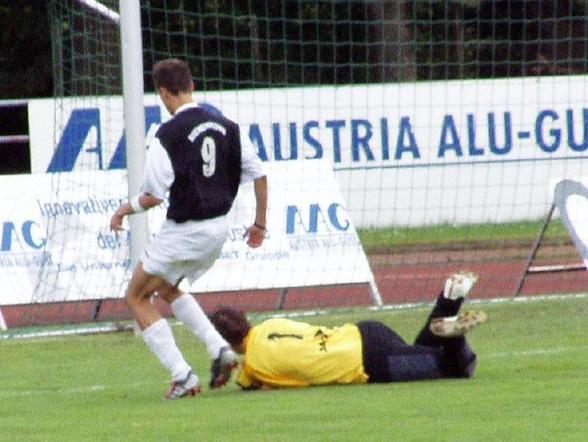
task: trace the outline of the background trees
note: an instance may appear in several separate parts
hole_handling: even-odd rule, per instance
[[[177,54],[191,59],[197,81],[205,89],[262,87],[307,84],[337,84],[470,78],[490,78],[514,76],[583,73],[588,71],[588,2],[581,0],[459,0],[385,0],[313,1],[285,0],[270,2],[259,0],[203,0],[199,1],[169,0],[165,2],[168,12],[162,11],[163,0],[144,0],[143,5],[145,32],[145,66],[167,53]],[[16,1],[0,0],[0,99],[52,96],[63,88],[64,74],[61,70],[65,61],[58,56],[59,51],[67,48],[52,47],[56,56],[52,57],[51,32],[71,30],[83,25],[82,11],[76,0],[22,0]],[[80,13],[67,16],[53,15],[49,21],[48,10],[62,4]],[[82,44],[71,39],[69,44]]]
[[[0,99],[52,95],[51,46],[47,9],[43,2],[32,0],[13,1],[3,0],[0,3]]]

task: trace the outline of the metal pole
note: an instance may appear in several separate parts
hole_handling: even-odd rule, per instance
[[[122,61],[123,87],[123,99],[128,179],[128,192],[129,198],[138,193],[140,188],[145,159],[145,130],[143,64],[141,23],[140,14],[140,0],[126,0],[120,2],[120,30]],[[147,218],[145,214],[129,216],[130,230],[130,251],[131,265],[134,267],[148,240],[148,229]]]
[[[514,293],[513,298],[517,297],[520,293],[526,280],[527,275],[530,267],[535,257],[540,245],[546,230],[551,220],[556,206],[555,203],[552,203],[541,228],[532,246],[531,251],[525,264],[524,270],[518,282]]]
[[[288,288],[280,288],[278,294],[278,301],[276,307],[277,310],[282,310],[284,305],[286,296],[288,291]]]
[[[372,298],[373,301],[375,306],[379,307],[383,306],[383,301],[378,287],[372,273],[370,281],[368,281],[371,294]]]

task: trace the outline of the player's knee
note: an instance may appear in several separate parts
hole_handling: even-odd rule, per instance
[[[129,308],[132,310],[138,305],[140,300],[140,296],[135,292],[137,291],[131,290],[130,288],[126,290],[124,299],[127,306]]]
[[[462,351],[460,355],[459,368],[457,375],[457,377],[465,378],[469,378],[473,377],[477,366],[477,355],[468,347]]]
[[[177,287],[169,286],[166,287],[159,290],[158,289],[158,294],[159,298],[170,304],[178,298],[182,293]]]
[[[474,354],[474,356],[471,360],[467,361],[464,369],[463,376],[465,378],[470,378],[474,376],[474,373],[477,366],[477,358]]]

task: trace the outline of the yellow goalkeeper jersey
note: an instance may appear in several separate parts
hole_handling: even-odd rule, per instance
[[[255,387],[263,384],[275,387],[303,387],[313,385],[366,383],[368,379],[363,366],[361,334],[355,325],[349,324],[333,328],[320,327],[301,322],[285,319],[271,319],[251,328],[245,339],[246,350],[236,382],[243,388]]]

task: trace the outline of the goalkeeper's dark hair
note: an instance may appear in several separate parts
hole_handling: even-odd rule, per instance
[[[210,318],[216,329],[231,346],[240,345],[243,341],[252,326],[247,319],[244,312],[230,307],[223,306],[213,313]]]
[[[193,84],[191,71],[189,67],[184,61],[174,58],[158,61],[154,66],[152,72],[152,78],[156,90],[161,87],[165,88],[174,95],[177,95],[181,92],[191,92],[193,88]]]

